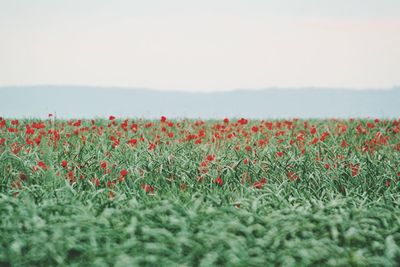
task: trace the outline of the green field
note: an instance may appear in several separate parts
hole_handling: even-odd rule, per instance
[[[277,120],[269,121],[237,119],[225,120],[151,120],[134,119],[58,120],[51,117],[47,120],[24,120],[0,119],[0,266],[287,266],[400,266],[400,120],[296,120]]]

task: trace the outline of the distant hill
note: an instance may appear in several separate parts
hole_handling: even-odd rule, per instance
[[[171,92],[142,89],[113,88],[74,86],[23,86],[21,87],[0,87],[0,116],[9,117],[47,117],[47,113],[56,113],[58,118],[97,117],[104,117],[110,114],[121,117],[135,117],[156,118],[162,115],[178,118],[211,118],[234,117],[261,118],[319,118],[334,117],[338,118],[357,117],[400,117],[400,87],[384,90],[357,90],[313,88],[293,89],[272,88],[263,90],[238,90],[227,92],[203,93]]]

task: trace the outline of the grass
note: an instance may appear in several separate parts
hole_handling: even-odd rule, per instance
[[[295,266],[395,266],[400,263],[400,134],[400,122],[395,120],[348,120],[232,121],[228,122],[183,120],[178,121],[114,120],[77,121],[47,120],[0,120],[0,266],[268,266],[272,265]]]

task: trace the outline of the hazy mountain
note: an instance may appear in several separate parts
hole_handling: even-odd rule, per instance
[[[0,87],[0,116],[9,117],[47,117],[47,113],[55,113],[59,118],[86,117],[103,117],[111,114],[120,117],[139,117],[154,118],[164,115],[170,117],[209,118],[236,117],[259,118],[271,118],[294,117],[305,118],[344,117],[400,117],[400,87],[387,90],[355,90],[315,88],[293,89],[272,88],[263,90],[238,90],[227,92],[205,93],[191,93],[171,91],[167,92],[161,91],[142,89],[112,88],[75,86],[24,86],[22,87]]]

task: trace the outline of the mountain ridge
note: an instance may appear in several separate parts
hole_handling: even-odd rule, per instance
[[[391,88],[361,89],[304,87],[300,88],[285,88],[273,87],[262,89],[237,89],[229,91],[209,92],[183,92],[175,90],[157,90],[138,87],[134,88],[124,87],[62,85],[34,85],[32,86],[6,86],[0,87],[0,116],[7,117],[33,117],[44,118],[49,113],[55,113],[60,118],[82,118],[105,117],[111,114],[121,117],[157,118],[163,115],[173,118],[212,118],[235,117],[262,118],[327,118],[334,117],[338,118],[359,117],[400,118],[400,86],[395,86]]]

